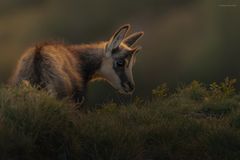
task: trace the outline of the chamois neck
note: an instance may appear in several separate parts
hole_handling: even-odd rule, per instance
[[[102,63],[102,61],[105,55],[104,54],[106,42],[100,42],[102,43],[90,44],[72,45],[71,44],[70,48],[75,54],[79,60],[79,66],[82,77],[83,75],[83,80],[87,83],[92,80],[99,78],[96,73],[100,68]]]

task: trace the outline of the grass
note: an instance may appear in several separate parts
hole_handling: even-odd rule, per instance
[[[224,82],[220,83],[214,83],[208,86],[195,81],[188,85],[178,88],[175,92],[170,93],[165,83],[153,90],[153,99],[146,101],[137,97],[131,104],[126,106],[109,103],[98,109],[87,110],[87,109],[80,111],[66,100],[59,101],[49,95],[45,92],[29,87],[22,86],[17,88],[1,87],[0,92],[0,159],[9,160],[56,160],[64,160],[68,159],[75,160],[140,160],[203,160],[212,160],[216,159],[235,160],[240,158],[240,96],[235,90],[234,85],[236,81],[226,78]]]

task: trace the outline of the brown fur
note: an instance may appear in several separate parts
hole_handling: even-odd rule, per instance
[[[126,38],[126,35],[131,25],[124,25],[113,35],[109,41],[94,44],[78,45],[67,45],[63,43],[42,43],[28,49],[22,56],[19,61],[14,74],[11,80],[11,84],[18,85],[23,82],[48,91],[59,98],[69,97],[77,103],[83,104],[82,103],[85,98],[87,85],[89,81],[100,78],[106,80],[117,90],[122,93],[131,94],[134,90],[134,83],[132,73],[132,67],[135,62],[135,56],[139,49],[137,48],[132,48],[132,46],[143,34],[143,32],[138,32],[133,34]]]
[[[85,45],[66,45],[59,43],[43,43],[30,48],[22,55],[19,61],[15,72],[11,80],[11,84],[17,85],[24,81],[29,81],[29,83],[37,87],[41,88],[45,88],[53,94],[60,98],[63,98],[69,96],[73,98],[77,102],[81,102],[82,97],[85,96],[85,91],[87,82],[91,80],[96,70],[100,67],[101,63],[101,57],[102,57],[100,53],[103,44]]]

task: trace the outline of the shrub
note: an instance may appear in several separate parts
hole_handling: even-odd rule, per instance
[[[197,81],[193,81],[192,83],[188,85],[178,89],[178,94],[179,94],[183,97],[185,97],[195,101],[201,101],[206,97],[207,97],[208,94],[207,89],[203,84]]]
[[[152,95],[156,98],[164,98],[168,96],[169,92],[169,90],[166,83],[162,83],[164,84],[159,85],[157,88],[152,90]]]
[[[209,90],[210,88],[211,97],[218,99],[223,98],[229,97],[234,95],[236,91],[235,87],[233,86],[236,84],[237,80],[235,79],[229,79],[228,77],[226,78],[225,78],[224,82],[219,83],[219,84],[215,82],[211,84],[210,85]]]

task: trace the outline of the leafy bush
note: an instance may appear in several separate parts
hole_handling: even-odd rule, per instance
[[[168,88],[166,83],[159,85],[157,88],[152,90],[152,94],[153,96],[158,98],[162,97],[163,98],[168,96],[169,89]]]
[[[234,86],[235,85],[237,80],[235,79],[229,79],[228,77],[226,78],[225,78],[224,82],[219,83],[219,84],[215,82],[211,83],[209,88],[211,92],[211,96],[217,98],[217,99],[222,98],[229,97],[227,96],[232,96],[234,95],[236,90]]]

